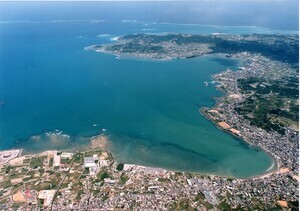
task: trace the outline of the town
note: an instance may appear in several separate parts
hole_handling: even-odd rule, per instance
[[[287,63],[296,64],[298,63],[298,35],[282,35],[276,34],[270,35],[266,34],[234,35],[220,33],[206,34],[178,34],[174,33],[166,34],[158,34],[158,35],[138,33],[139,34],[127,35],[120,37],[111,44],[86,46],[84,50],[91,50],[102,53],[112,54],[118,57],[130,57],[163,60],[181,59],[198,57],[207,54],[217,53],[234,54],[245,52],[253,54],[260,54],[273,60]]]
[[[260,147],[275,157],[279,166],[283,166],[289,168],[297,176],[299,172],[298,166],[299,164],[298,158],[299,152],[299,144],[298,139],[299,137],[298,126],[295,128],[285,127],[285,134],[282,135],[275,131],[267,131],[261,128],[251,124],[249,119],[242,118],[237,112],[236,109],[245,99],[245,95],[241,94],[238,85],[238,80],[242,78],[250,78],[248,77],[261,78],[266,77],[274,79],[278,79],[286,77],[297,77],[297,70],[293,69],[288,64],[273,61],[260,55],[252,55],[246,52],[244,53],[236,54],[235,57],[244,59],[251,62],[245,67],[241,67],[240,70],[236,71],[227,70],[212,77],[221,84],[217,85],[217,87],[224,91],[226,90],[226,96],[217,99],[217,103],[213,109],[202,108],[201,112],[214,122],[216,122],[218,127],[228,131],[236,136],[241,138],[251,144]]]
[[[273,173],[248,179],[242,179],[228,178],[210,175],[193,174],[184,172],[174,172],[163,169],[127,164],[121,164],[114,161],[110,153],[98,147],[82,152],[72,152],[48,151],[36,154],[17,157],[6,163],[2,163],[0,174],[1,184],[0,209],[5,210],[41,209],[46,210],[125,210],[131,209],[150,210],[208,210],[213,208],[217,210],[238,209],[267,209],[274,208],[281,209],[297,207],[298,193],[298,178],[289,168],[281,168]],[[106,140],[106,137],[101,136],[92,138]]]

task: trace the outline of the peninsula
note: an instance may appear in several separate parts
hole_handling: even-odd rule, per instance
[[[207,35],[177,34],[165,34],[157,35],[138,33],[140,34],[129,35],[118,37],[116,43],[101,45],[95,45],[86,47],[85,50],[92,50],[116,55],[117,56],[126,56],[142,58],[166,60],[180,58],[191,58],[200,56],[205,54],[220,53],[226,53],[228,57],[236,53],[246,52],[263,55],[273,60],[289,63],[296,64],[298,63],[298,35],[285,35],[275,34],[267,35],[263,34],[241,35],[231,35],[220,33],[216,33]]]

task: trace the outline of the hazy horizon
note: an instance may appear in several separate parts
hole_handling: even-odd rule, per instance
[[[122,1],[82,2],[0,2],[0,21],[25,20],[30,20],[35,21],[57,19],[100,19],[114,21],[119,21],[123,19],[132,19],[142,21],[169,22],[176,23],[181,23],[229,26],[257,26],[275,29],[298,30],[299,5],[298,1],[288,0],[290,1],[191,1],[185,2],[177,1],[173,2],[165,1],[162,2],[158,1],[147,2],[143,1]]]

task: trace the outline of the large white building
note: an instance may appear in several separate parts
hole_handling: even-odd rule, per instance
[[[94,161],[96,160],[92,157],[85,157],[84,160],[84,166],[85,168],[96,167],[96,163]]]

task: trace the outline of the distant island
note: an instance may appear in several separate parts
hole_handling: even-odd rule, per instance
[[[218,53],[227,53],[229,58],[231,54],[245,52],[254,53],[258,53],[271,59],[294,64],[298,64],[298,35],[286,35],[274,34],[270,35],[266,34],[238,35],[231,35],[220,33],[214,33],[209,35],[189,34],[165,34],[157,35],[138,33],[139,34],[127,35],[117,38],[117,43],[102,45],[94,45],[85,48],[88,50],[94,50],[98,52],[102,52],[116,55],[117,56],[129,56],[141,58],[157,59],[164,60],[180,58],[191,58],[200,56],[205,54]]]

